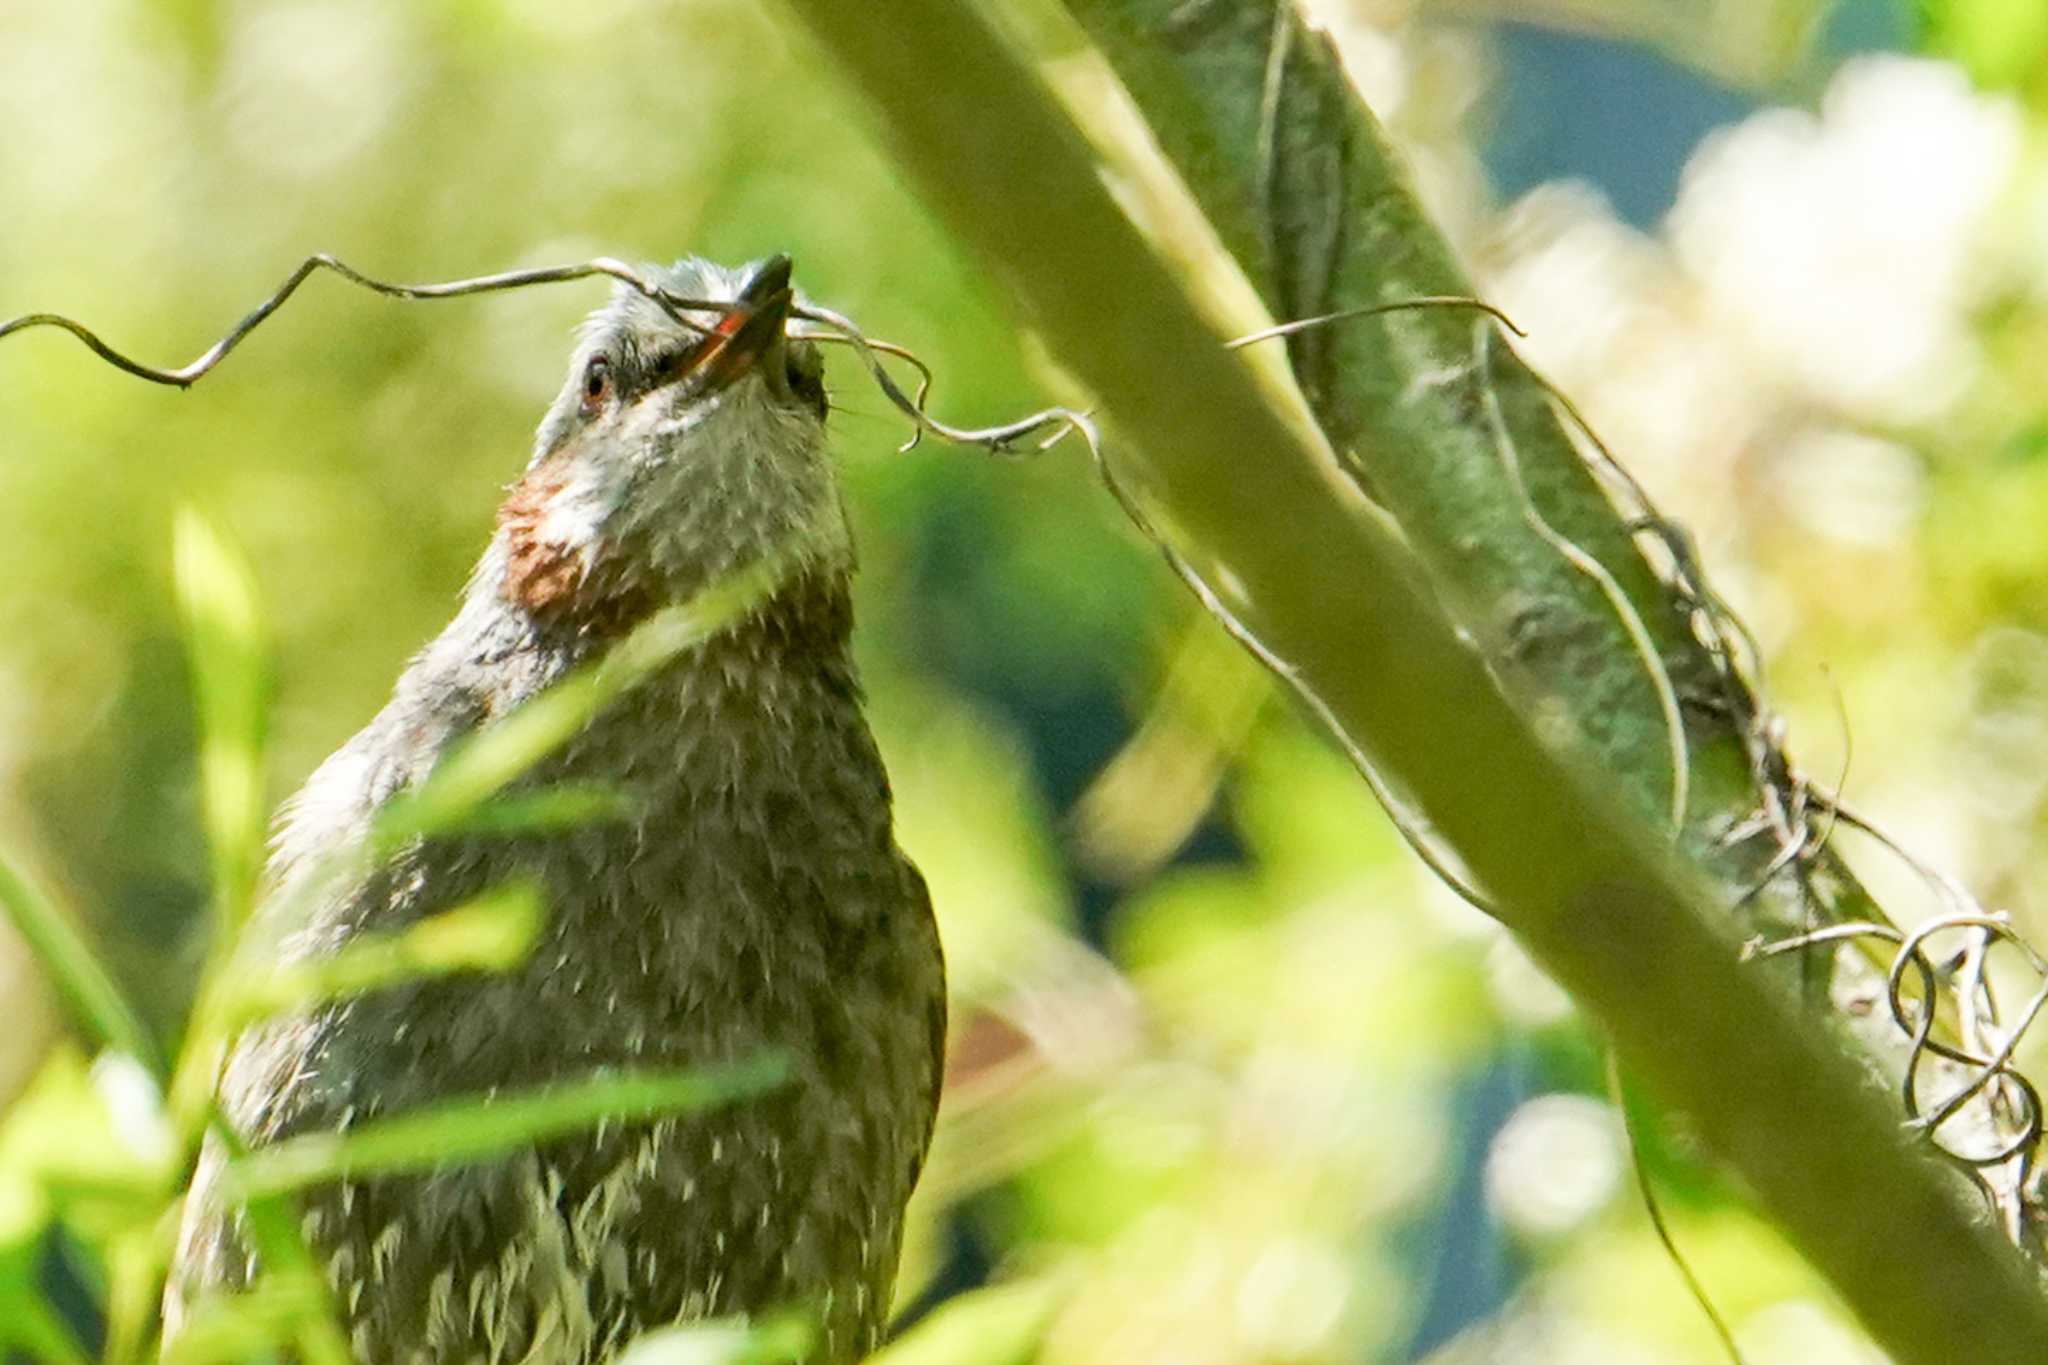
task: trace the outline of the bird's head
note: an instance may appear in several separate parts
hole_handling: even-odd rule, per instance
[[[500,509],[495,555],[503,561],[502,595],[539,617],[590,618],[685,595],[773,551],[840,566],[850,557],[834,469],[826,446],[822,363],[814,344],[787,335],[793,296],[788,257],[779,255],[735,270],[692,259],[642,273],[677,297],[732,304],[730,311],[685,312],[687,326],[642,292],[624,285],[584,328],[563,388],[539,429],[533,460]]]

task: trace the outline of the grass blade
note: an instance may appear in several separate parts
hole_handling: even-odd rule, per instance
[[[719,1319],[663,1329],[633,1339],[618,1358],[617,1365],[791,1365],[808,1358],[816,1343],[817,1329],[801,1314],[788,1312],[752,1322],[741,1319]]]
[[[372,856],[381,856],[412,837],[470,827],[472,821],[492,822],[486,803],[579,732],[605,706],[688,647],[703,642],[765,601],[781,582],[790,556],[776,552],[715,582],[685,601],[657,612],[599,660],[576,671],[454,750],[418,789],[395,799],[381,814],[371,837]]]
[[[1071,1286],[1056,1276],[982,1288],[955,1298],[871,1358],[878,1365],[1025,1365],[1036,1359],[1053,1316]]]
[[[519,965],[531,950],[546,919],[546,903],[537,885],[523,880],[501,886],[394,934],[365,934],[328,956],[296,962],[279,969],[240,967],[231,970],[220,986],[221,1025],[230,1032],[270,1016],[398,984],[463,971],[503,971]]]
[[[566,782],[542,789],[502,794],[474,808],[454,828],[465,834],[504,836],[557,832],[595,824],[614,823],[630,819],[640,810],[631,794],[616,787],[598,783]]]
[[[217,1365],[221,1362],[265,1359],[303,1335],[303,1325],[329,1314],[326,1296],[317,1277],[308,1273],[295,1274],[267,1274],[244,1290],[212,1293],[192,1304],[186,1323],[171,1346],[163,1352],[158,1365]]]
[[[93,951],[74,919],[6,859],[0,856],[0,906],[45,969],[74,1019],[98,1042],[132,1056],[161,1077],[163,1062],[151,1035]]]
[[[346,1133],[317,1133],[286,1139],[233,1161],[228,1173],[228,1187],[241,1199],[258,1199],[350,1177],[423,1171],[486,1158],[507,1150],[613,1122],[641,1120],[712,1107],[762,1094],[784,1083],[789,1073],[787,1059],[774,1052],[736,1063],[677,1072],[604,1073],[583,1081],[497,1098],[476,1098],[425,1107],[398,1117],[366,1123]]]
[[[264,790],[264,758],[270,685],[269,650],[253,574],[239,550],[191,508],[183,508],[177,516],[174,537],[174,577],[185,630],[199,729],[199,761],[203,821],[212,861],[217,934],[224,942],[248,915],[264,853],[267,806]]]
[[[264,1273],[258,1286],[282,1283],[299,1300],[292,1316],[281,1321],[280,1326],[290,1331],[305,1365],[349,1365],[354,1356],[339,1324],[320,1263],[306,1237],[303,1218],[287,1194],[275,1193],[247,1198],[243,1206],[244,1226]],[[237,1160],[247,1157],[248,1148],[216,1110],[209,1116],[213,1129],[228,1152]]]
[[[0,1331],[0,1344],[14,1344],[40,1365],[90,1365],[90,1358],[65,1321],[40,1298],[31,1294],[6,1305],[16,1318],[10,1327]]]

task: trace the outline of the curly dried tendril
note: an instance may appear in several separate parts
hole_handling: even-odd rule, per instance
[[[410,300],[445,299],[600,276],[618,279],[643,293],[681,325],[700,332],[707,330],[684,310],[729,312],[732,303],[684,298],[665,289],[621,261],[603,257],[575,264],[510,271],[455,281],[421,284],[391,283],[370,277],[328,253],[317,253],[308,257],[260,304],[196,359],[180,368],[149,366],[110,345],[91,329],[69,317],[54,313],[32,313],[0,323],[0,337],[38,327],[54,327],[70,333],[106,362],[127,373],[153,383],[186,389],[210,372],[252,332],[285,304],[307,279],[324,269],[375,293]]]
[[[44,311],[0,322],[0,338],[42,326],[66,331],[112,367],[149,382],[186,389],[208,374],[293,296],[309,277],[323,269],[378,294],[409,300],[445,299],[604,276],[619,280],[642,293],[682,326],[701,333],[710,330],[688,315],[693,312],[730,313],[736,305],[730,302],[689,298],[673,293],[625,263],[606,256],[578,263],[502,272],[452,281],[418,284],[388,282],[371,277],[328,253],[317,253],[307,258],[263,301],[192,362],[175,368],[149,365],[106,342],[96,331],[65,315]],[[792,309],[793,316],[816,325],[794,335],[817,342],[853,347],[884,395],[913,422],[911,448],[925,431],[953,443],[978,446],[994,453],[1013,453],[1020,442],[1044,433],[1039,449],[1077,431],[1097,450],[1095,428],[1085,415],[1062,408],[1046,409],[1011,423],[983,428],[955,427],[933,418],[924,410],[933,379],[930,367],[905,346],[869,338],[850,319],[828,308],[806,305]],[[920,376],[914,394],[906,394],[883,367],[883,355],[912,364]]]
[[[1518,338],[1526,338],[1528,334],[1498,307],[1479,299],[1461,295],[1423,295],[1399,300],[1350,308],[1315,316],[1283,322],[1242,335],[1225,343],[1226,349],[1239,349],[1258,342],[1289,336],[1338,323],[1397,312],[1435,308],[1468,309],[1487,314]]]
[[[791,315],[824,328],[796,334],[812,341],[851,346],[885,396],[914,423],[914,436],[902,449],[914,447],[918,433],[927,432],[953,443],[980,447],[994,454],[1017,454],[1019,444],[1035,436],[1042,437],[1034,449],[1042,450],[1071,434],[1078,434],[1099,459],[1100,437],[1089,415],[1063,407],[1046,408],[1012,422],[983,428],[954,427],[931,417],[924,407],[932,379],[929,367],[905,347],[869,339],[849,317],[811,303],[793,308]],[[882,354],[904,358],[918,370],[921,379],[915,397],[905,394],[881,362]]]
[[[317,253],[306,258],[261,304],[244,316],[208,349],[188,364],[174,368],[149,365],[108,344],[96,331],[65,315],[46,312],[28,314],[0,323],[0,337],[45,326],[68,332],[106,362],[128,374],[155,383],[186,389],[210,372],[292,297],[307,279],[322,269],[378,294],[409,300],[446,299],[605,276],[621,281],[650,299],[678,324],[702,334],[709,331],[690,312],[731,313],[735,303],[684,297],[673,293],[625,263],[609,257],[562,265],[509,271],[452,281],[418,284],[388,282],[371,277],[329,253]],[[1049,408],[1009,423],[983,428],[956,427],[933,418],[925,409],[934,377],[931,368],[908,347],[868,337],[852,320],[828,308],[806,304],[792,308],[792,316],[813,325],[792,335],[815,342],[844,345],[853,349],[881,391],[912,423],[912,435],[901,449],[912,449],[927,432],[952,443],[979,447],[997,455],[1017,453],[1020,444],[1038,435],[1037,449],[1044,449],[1071,434],[1079,434],[1100,463],[1100,439],[1089,416],[1064,408]],[[919,376],[913,393],[907,395],[882,364],[884,355],[910,364]]]

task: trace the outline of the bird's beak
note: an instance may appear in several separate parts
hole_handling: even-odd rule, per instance
[[[785,254],[778,254],[763,262],[740,292],[733,310],[722,317],[713,329],[716,346],[700,365],[705,390],[720,390],[760,364],[764,358],[779,359],[786,341],[786,328],[793,299],[790,283],[791,259]],[[765,368],[771,383],[778,382],[783,368],[779,363]]]

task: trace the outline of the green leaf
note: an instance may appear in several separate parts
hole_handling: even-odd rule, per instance
[[[2033,82],[2039,94],[2044,58],[2048,58],[2048,9],[2037,0],[1926,0],[1922,7],[1927,29],[1927,47],[1965,66],[1975,83],[1988,88],[2018,87]]]
[[[605,783],[566,782],[540,790],[503,794],[476,807],[458,823],[462,833],[504,836],[551,832],[631,819],[639,809],[631,794]]]
[[[710,584],[690,599],[657,612],[599,660],[581,668],[453,750],[417,790],[394,799],[379,816],[371,837],[372,856],[383,856],[410,838],[468,828],[479,819],[488,828],[493,818],[484,805],[570,739],[611,702],[687,648],[704,641],[764,602],[782,580],[789,555],[777,552]]]
[[[89,1066],[73,1047],[56,1049],[0,1121],[0,1280],[17,1255],[31,1255],[51,1220],[60,1218],[92,1245],[152,1223],[174,1191],[179,1173],[179,1152],[161,1112],[154,1082],[133,1059],[111,1052]]]
[[[263,858],[267,810],[264,788],[264,763],[270,683],[269,648],[253,574],[240,551],[190,507],[179,511],[173,540],[177,596],[186,634],[200,733],[199,766],[204,825],[211,853],[217,928],[225,939],[248,915]]]
[[[15,1344],[31,1359],[43,1365],[90,1365],[90,1357],[62,1318],[39,1296],[30,1295],[13,1302],[0,1302],[7,1315],[7,1320],[0,1328],[0,1344]]]
[[[787,1058],[770,1052],[745,1061],[678,1072],[601,1073],[587,1080],[507,1096],[474,1098],[427,1106],[394,1118],[370,1122],[345,1133],[305,1134],[255,1151],[230,1163],[228,1187],[242,1199],[278,1194],[351,1177],[421,1171],[485,1159],[500,1152],[609,1123],[641,1120],[708,1108],[765,1093],[787,1080]]]
[[[131,1056],[161,1074],[161,1056],[145,1025],[99,961],[73,918],[4,856],[0,856],[0,907],[45,969],[72,1016],[95,1040]]]
[[[0,1286],[25,1278],[32,1272],[35,1248],[51,1217],[49,1200],[30,1172],[0,1165]]]
[[[950,1301],[900,1339],[869,1358],[873,1365],[1025,1365],[1036,1358],[1053,1314],[1066,1292],[1064,1282],[1054,1278],[1021,1281],[978,1290]]]
[[[537,885],[522,880],[493,889],[450,910],[429,917],[397,934],[365,934],[328,956],[295,962],[279,969],[238,964],[221,983],[222,1026],[230,1031],[265,1017],[406,982],[461,971],[504,971],[520,964],[530,952],[546,919],[546,904]]]
[[[191,1304],[183,1329],[161,1356],[161,1365],[212,1365],[260,1359],[297,1341],[305,1322],[316,1321],[328,1312],[324,1290],[315,1276],[305,1273],[266,1274],[244,1291],[208,1293]]]
[[[254,1288],[282,1284],[289,1301],[290,1314],[279,1318],[280,1329],[288,1329],[304,1365],[350,1365],[353,1355],[336,1317],[321,1263],[307,1239],[303,1219],[288,1194],[267,1194],[250,1197],[242,1205],[243,1225],[263,1274]],[[216,1107],[210,1114],[211,1129],[233,1160],[246,1159],[249,1150],[234,1129],[222,1119]]]
[[[812,1348],[816,1333],[810,1322],[799,1314],[785,1313],[754,1324],[738,1319],[698,1323],[653,1332],[634,1340],[619,1357],[616,1365],[784,1365],[805,1359]]]

